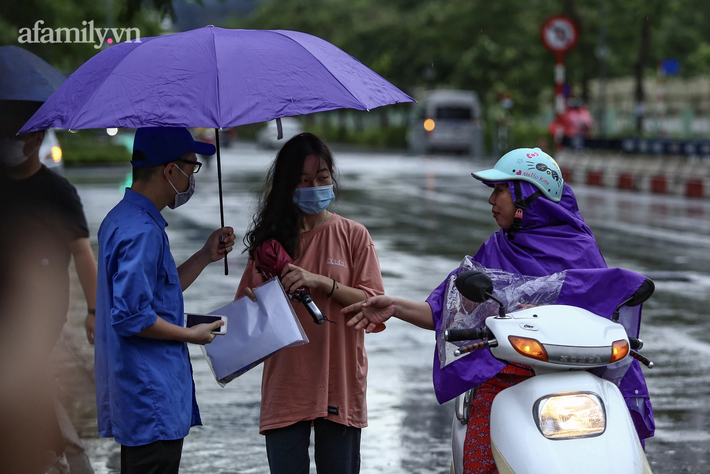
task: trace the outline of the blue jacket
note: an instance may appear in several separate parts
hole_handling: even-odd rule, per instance
[[[95,372],[99,436],[114,437],[118,443],[128,446],[141,446],[160,440],[184,439],[192,426],[201,424],[187,346],[184,342],[144,338],[135,334],[156,323],[158,316],[173,324],[183,326],[183,301],[180,280],[165,231],[167,223],[153,203],[143,195],[127,189],[123,200],[112,209],[102,223],[98,233],[99,252],[95,340]]]

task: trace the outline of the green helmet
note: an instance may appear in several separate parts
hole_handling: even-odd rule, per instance
[[[492,169],[472,173],[473,177],[481,181],[494,182],[517,180],[526,181],[534,185],[549,199],[555,202],[559,202],[562,196],[564,183],[561,170],[555,160],[539,148],[521,148],[510,151],[501,157]]]

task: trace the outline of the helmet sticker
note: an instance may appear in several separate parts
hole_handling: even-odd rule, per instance
[[[539,163],[534,165],[534,168],[540,171],[545,172],[549,175],[557,182],[559,182],[559,174],[554,170],[548,167],[543,163]],[[528,163],[529,167],[529,169],[533,169],[533,163]]]
[[[540,175],[534,171],[530,171],[516,170],[514,168],[513,172],[518,176],[524,176],[530,178],[534,180],[538,180],[548,186],[550,183],[544,176]],[[532,163],[528,163],[530,170],[537,170],[542,171]],[[553,177],[556,181],[560,182],[556,172]],[[547,171],[547,174],[550,175],[550,171]],[[545,168],[546,170],[549,168]]]

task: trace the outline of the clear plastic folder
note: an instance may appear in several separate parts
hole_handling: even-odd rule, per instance
[[[210,314],[225,315],[228,319],[228,329],[226,334],[215,337],[213,342],[202,347],[211,369],[218,383],[223,386],[259,364],[271,355],[284,348],[309,343],[308,339],[279,280],[275,276],[254,290],[257,299],[256,303],[247,297],[243,297],[221,308],[214,310]]]

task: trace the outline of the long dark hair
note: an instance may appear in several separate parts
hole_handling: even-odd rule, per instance
[[[303,214],[293,200],[294,193],[300,181],[306,156],[316,155],[324,161],[331,175],[335,192],[337,197],[337,183],[335,177],[335,167],[332,153],[325,142],[312,133],[301,133],[288,140],[278,153],[267,174],[266,180],[261,192],[258,211],[254,214],[252,223],[243,240],[249,254],[252,258],[255,251],[265,240],[276,239],[294,260],[298,257],[300,250],[300,232],[303,222]]]

